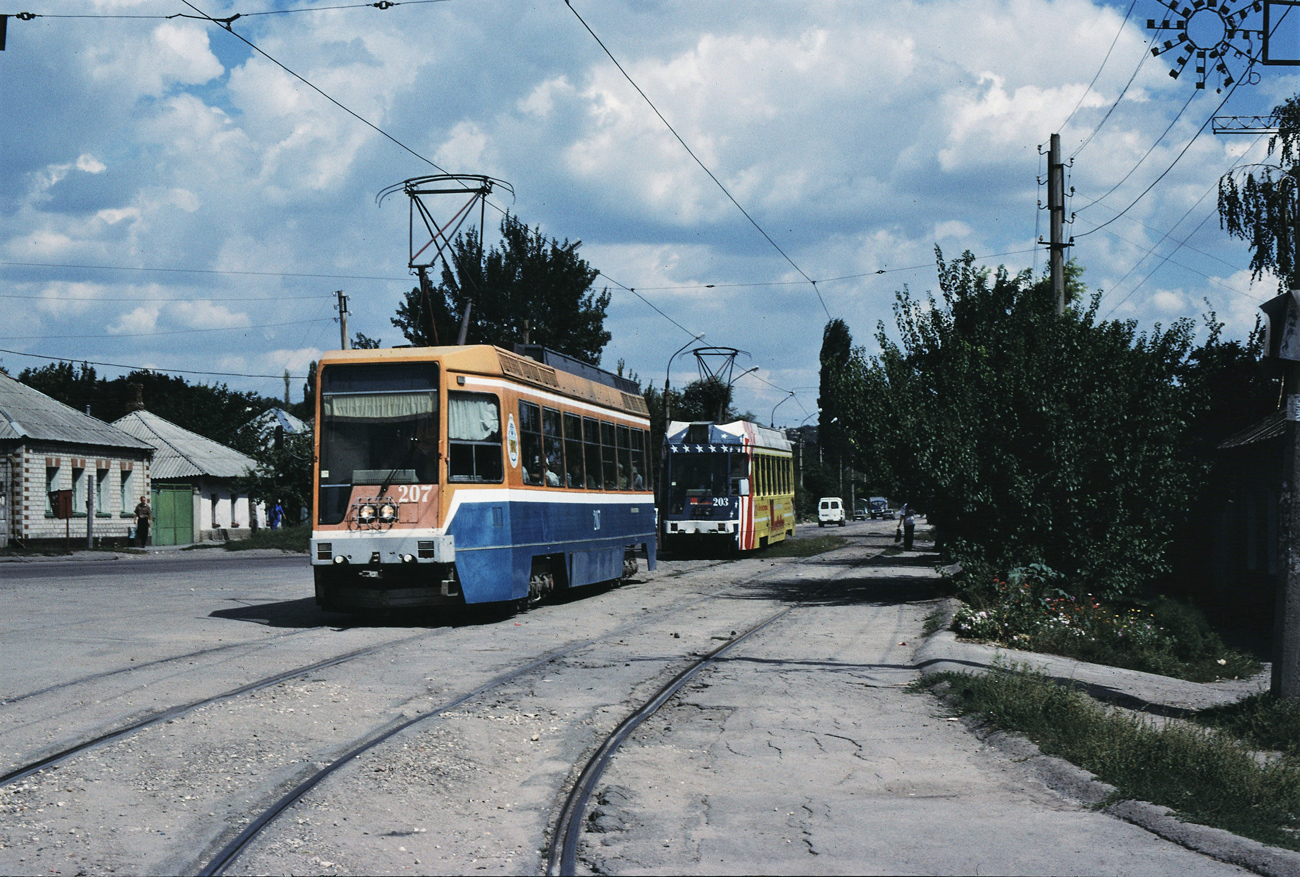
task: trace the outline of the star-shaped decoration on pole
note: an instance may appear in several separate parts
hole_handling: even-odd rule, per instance
[[[1185,72],[1188,64],[1194,61],[1195,87],[1204,90],[1210,80],[1217,80],[1216,93],[1236,82],[1229,61],[1242,61],[1249,67],[1256,59],[1255,41],[1260,31],[1243,28],[1243,24],[1250,13],[1263,11],[1263,3],[1258,0],[1235,2],[1207,0],[1157,0],[1173,17],[1147,20],[1147,28],[1155,32],[1156,40],[1150,51],[1156,58],[1172,50],[1175,54],[1169,75],[1176,79]]]

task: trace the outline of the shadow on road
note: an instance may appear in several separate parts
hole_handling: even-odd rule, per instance
[[[820,565],[856,568],[854,572],[826,583],[793,576],[767,579],[746,588],[745,598],[771,600],[808,605],[890,605],[931,601],[951,594],[951,585],[933,572],[939,561],[939,555],[926,552],[891,555],[878,555],[864,564],[859,556],[823,557],[816,559]]]
[[[208,617],[237,621],[249,622],[269,627],[297,629],[328,627],[338,630],[361,628],[432,628],[470,626],[498,623],[516,614],[513,606],[453,607],[436,610],[395,610],[382,614],[357,614],[326,612],[316,605],[314,597],[304,597],[296,600],[249,604],[213,611]]]

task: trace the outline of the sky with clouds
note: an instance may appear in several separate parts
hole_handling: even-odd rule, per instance
[[[1232,337],[1244,337],[1276,281],[1250,279],[1246,246],[1220,231],[1214,197],[1221,174],[1265,157],[1260,135],[1215,135],[1207,122],[1215,114],[1264,114],[1300,89],[1299,68],[1227,62],[1234,85],[1214,74],[1197,90],[1194,57],[1175,80],[1176,51],[1150,56],[1171,34],[1147,29],[1147,20],[1175,17],[1158,0],[762,0],[607,0],[447,0],[382,4],[319,0],[15,0],[8,26],[0,70],[0,362],[12,374],[55,357],[175,371],[191,379],[281,397],[288,368],[297,402],[308,362],[340,344],[334,290],[350,296],[349,331],[404,344],[389,320],[410,285],[406,199],[375,200],[385,186],[443,170],[505,179],[515,194],[494,193],[487,223],[490,243],[504,208],[556,239],[575,241],[612,293],[604,366],[622,361],[645,381],[661,387],[670,355],[700,332],[706,345],[738,347],[736,404],[780,425],[815,422],[818,350],[828,314],[846,320],[857,343],[872,351],[878,322],[891,326],[895,291],[935,289],[934,246],[950,257],[969,249],[986,265],[1045,270],[1046,142],[1057,131],[1070,167],[1073,250],[1090,288],[1104,290],[1100,313],[1150,326],[1214,309]],[[1200,13],[1187,24],[1190,37],[1208,44],[1221,37],[1220,20]],[[691,356],[673,361],[675,386],[696,376]],[[1258,55],[1258,41],[1237,34],[1230,44]],[[646,101],[647,97],[700,160],[696,162]],[[639,94],[586,27],[591,29],[645,95]],[[1263,26],[1253,11],[1240,27]]]

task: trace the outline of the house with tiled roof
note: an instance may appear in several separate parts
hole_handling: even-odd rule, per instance
[[[88,542],[125,542],[139,497],[150,493],[152,445],[107,423],[64,404],[0,372],[0,548],[12,543],[23,545],[70,541],[83,548]],[[71,489],[73,510],[71,519],[56,519],[49,494]]]
[[[114,421],[113,426],[153,447],[152,479],[153,489],[153,541],[157,546],[246,538],[255,527],[266,525],[264,504],[251,504],[247,494],[240,494],[239,481],[253,471],[257,464],[254,459],[236,450],[181,427],[141,407]]]

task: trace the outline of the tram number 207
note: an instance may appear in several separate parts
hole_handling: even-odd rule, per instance
[[[432,490],[432,485],[399,485],[397,488],[397,495],[396,499],[398,503],[411,502],[426,502]]]

